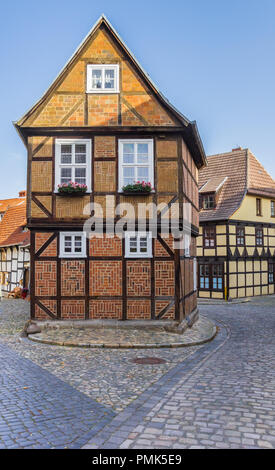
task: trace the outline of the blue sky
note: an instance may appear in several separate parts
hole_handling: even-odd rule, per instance
[[[0,154],[0,198],[13,197],[26,186],[26,150],[11,122],[20,117],[39,99],[100,15],[105,14],[148,73],[171,102],[190,119],[197,121],[202,140],[207,154],[229,151],[236,146],[249,147],[270,173],[275,178],[275,147],[274,143],[275,123],[275,0],[169,0],[141,0],[134,2],[119,0],[57,0],[13,0],[13,2],[1,2],[0,37],[1,49],[0,53],[1,63],[0,85],[1,95],[0,132],[1,141]]]

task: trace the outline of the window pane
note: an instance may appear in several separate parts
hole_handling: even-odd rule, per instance
[[[81,253],[82,249],[82,237],[80,236],[75,236],[74,239],[74,248],[76,253]]]
[[[127,143],[123,144],[123,163],[134,163],[134,144],[125,144]]]
[[[200,279],[200,288],[202,288],[203,290],[204,286],[204,279],[202,276]]]
[[[114,89],[115,79],[114,81],[115,74],[114,69],[106,69],[105,72],[105,89]]]
[[[71,164],[72,162],[72,147],[73,146],[69,145],[62,144],[61,147],[61,164]]]
[[[135,181],[135,168],[133,167],[124,167],[123,170],[123,183],[124,185],[133,184]]]
[[[86,184],[86,168],[75,168],[75,182],[81,184]]]
[[[65,183],[69,183],[71,180],[72,173],[72,169],[70,168],[61,168],[61,184]]]
[[[136,253],[137,251],[137,237],[131,237],[129,242],[130,248],[130,252],[132,253]]]
[[[145,237],[141,237],[140,240],[140,252],[142,253],[146,253],[147,251],[147,238]]]
[[[209,278],[205,278],[205,288],[208,289],[209,289]]]
[[[86,145],[84,144],[76,144],[75,149],[75,163],[81,164],[81,163],[85,164],[86,162]]]
[[[213,289],[217,289],[217,278],[216,277],[214,278],[213,276]]]
[[[72,240],[71,236],[65,236],[64,239],[64,252],[69,253],[72,251]]]
[[[137,162],[140,163],[147,163],[148,161],[148,144],[146,143],[138,143],[137,146]]]
[[[95,89],[102,89],[102,71],[98,69],[94,69],[93,71],[92,69],[92,88]]]
[[[137,168],[137,172],[138,180],[139,180],[147,182],[149,181],[149,168],[147,167],[139,167]]]

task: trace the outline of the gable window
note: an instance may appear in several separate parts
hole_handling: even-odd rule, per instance
[[[207,195],[203,195],[202,198],[202,208],[207,210],[208,209],[212,209],[216,207],[215,196],[214,194],[211,194]]]
[[[84,232],[60,232],[60,257],[65,258],[77,258],[86,257],[86,238]]]
[[[263,229],[259,228],[256,228],[255,233],[256,241],[256,245],[259,246],[263,246]]]
[[[262,214],[262,200],[260,198],[256,198],[256,214],[257,216],[261,216]]]
[[[204,247],[207,248],[214,248],[216,245],[216,227],[214,226],[205,226],[203,232]]]
[[[244,246],[245,244],[245,229],[241,227],[237,227],[236,230],[236,242],[237,246]]]
[[[152,257],[152,236],[151,232],[125,232],[125,258],[147,258]]]
[[[130,140],[119,140],[119,190],[121,191],[123,186],[130,184],[133,184],[139,181],[150,182],[153,188],[154,182],[154,174],[153,167],[154,169],[153,152],[153,140],[137,139],[139,140]]]
[[[87,191],[91,192],[91,141],[86,139],[85,140],[69,139],[56,139],[56,160],[55,179],[56,191],[58,191],[58,185],[61,184],[73,182],[87,185]]]
[[[119,64],[103,64],[87,64],[87,93],[119,93]]]
[[[275,260],[273,261],[269,261],[268,266],[268,283],[271,284],[275,284]]]
[[[270,205],[271,209],[271,217],[275,217],[275,201],[273,200],[272,200]]]

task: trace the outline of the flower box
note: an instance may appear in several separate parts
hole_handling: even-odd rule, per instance
[[[83,196],[88,193],[87,192],[87,186],[88,185],[71,182],[70,183],[66,183],[59,185],[58,186],[58,195],[65,196],[79,197]]]
[[[136,183],[127,185],[122,187],[122,194],[129,196],[136,195],[142,195],[142,196],[151,194],[152,190],[155,190],[153,189],[150,182],[138,181]]]

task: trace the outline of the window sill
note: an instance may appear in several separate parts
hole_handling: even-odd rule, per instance
[[[86,94],[118,94],[120,93],[119,90],[113,90],[115,91],[109,90],[86,90]]]
[[[57,191],[56,190],[55,195],[63,197],[83,197],[87,195],[88,195],[92,194],[89,192],[78,192],[66,193],[62,193]]]
[[[133,191],[119,191],[119,194],[126,196],[148,196],[155,193],[154,191],[149,192],[147,191],[141,192],[135,191],[131,192]]]

